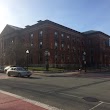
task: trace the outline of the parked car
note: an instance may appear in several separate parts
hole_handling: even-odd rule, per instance
[[[11,66],[6,66],[4,69],[5,74],[6,72]]]
[[[21,67],[10,67],[6,72],[7,75],[9,76],[13,76],[24,77],[25,76],[29,77],[33,74],[29,71],[28,71]]]
[[[5,74],[7,70],[11,67],[15,67],[17,66],[8,65],[10,66],[6,66],[4,69]]]
[[[0,66],[0,73],[3,73],[4,71],[4,67],[2,66]]]

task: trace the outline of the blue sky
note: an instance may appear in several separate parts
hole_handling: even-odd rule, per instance
[[[110,0],[0,0],[0,33],[6,25],[6,24],[10,24],[16,26],[25,28],[24,27],[27,25],[32,25],[36,23],[37,23],[38,20],[43,20],[48,19],[73,29],[81,32],[91,30],[96,30],[101,31],[105,33],[110,35]]]

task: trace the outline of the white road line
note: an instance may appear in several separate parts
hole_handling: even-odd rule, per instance
[[[1,90],[0,89],[0,93],[1,93],[14,97],[22,100],[30,103],[38,106],[44,108],[48,110],[64,110],[62,109],[61,109],[54,107],[51,106],[40,102],[34,100],[28,99],[24,97],[14,94]]]
[[[100,103],[88,110],[92,110],[96,108],[105,102],[99,101]]]
[[[60,94],[68,96],[74,97],[82,99],[84,97],[82,97],[75,95],[63,93],[57,93]]]

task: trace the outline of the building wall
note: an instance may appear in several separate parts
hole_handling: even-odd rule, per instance
[[[25,43],[27,44],[27,50],[28,48],[30,50],[30,54],[32,58],[31,58],[33,62],[30,62],[30,64],[37,65],[45,65],[45,56],[44,54],[47,49],[50,53],[49,59],[49,63],[51,66],[55,66],[72,65],[78,65],[78,66],[82,64],[82,60],[81,55],[82,57],[82,52],[84,49],[83,47],[84,43],[82,43],[84,39],[83,40],[83,35],[81,33],[68,29],[66,29],[57,25],[58,26],[56,26],[52,24],[47,23],[47,25],[43,25],[39,27],[39,26],[35,28],[32,29],[32,28],[28,30],[23,32],[23,35],[25,39]],[[33,37],[30,36],[33,34]],[[31,47],[31,43],[33,44]],[[32,56],[31,54],[32,51]],[[41,45],[42,43],[42,47]]]
[[[100,32],[97,33],[86,35],[86,38],[85,39],[87,47],[86,46],[87,55],[88,59],[87,57],[88,66],[96,67],[105,66],[109,66],[110,62],[110,48],[107,43],[109,39],[109,36]]]
[[[83,34],[79,32],[63,26],[50,21],[43,21],[31,26],[26,27],[26,28],[19,31],[15,31],[11,32],[11,34],[8,33],[1,37],[0,38],[0,44],[1,59],[0,63],[6,65],[11,64],[21,64],[21,63],[25,66],[27,62],[26,59],[26,50],[29,50],[29,64],[32,65],[44,66],[46,62],[45,51],[49,51],[50,52],[50,56],[48,57],[50,66],[56,67],[59,66],[69,66],[80,67],[84,66],[83,53],[86,52],[85,61],[86,59],[86,66],[95,67],[105,66],[109,66],[110,64],[110,48],[107,43],[109,38],[110,38],[109,36],[101,32],[97,32],[92,34]],[[4,53],[5,55],[5,50],[9,48],[10,43],[14,45],[13,47],[17,47],[17,41],[20,41],[21,43],[16,51],[15,57],[13,57],[13,60],[8,58],[8,60],[6,60],[7,55],[3,58]],[[9,51],[13,50],[11,48]]]

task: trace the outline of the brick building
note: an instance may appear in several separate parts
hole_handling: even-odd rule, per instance
[[[31,26],[27,25],[25,29],[9,25],[6,26],[0,35],[0,55],[1,53],[0,63],[6,65],[10,65],[8,64],[15,65],[26,65],[26,50],[29,50],[29,64],[35,66],[44,66],[47,60],[45,53],[47,50],[50,54],[50,56],[48,56],[48,61],[50,66],[54,67],[59,66],[66,66],[79,67],[84,65],[83,53],[86,52],[85,61],[86,59],[86,65],[89,66],[93,66],[104,65],[108,66],[110,63],[110,56],[109,58],[110,52],[110,48],[107,44],[108,41],[110,37],[107,35],[101,32],[92,32],[91,34],[91,31],[82,33],[72,29],[66,27],[48,20],[43,21],[39,20],[37,24]]]
[[[50,52],[49,61],[50,66],[57,66],[74,65],[80,65],[82,61],[81,60],[81,56],[83,49],[84,51],[84,47],[83,38],[84,40],[82,33],[79,32],[66,27],[53,22],[48,20],[44,20],[46,21],[40,21],[36,24],[32,26],[28,26],[22,31],[22,35],[27,43],[27,49],[31,50],[30,51],[30,64],[35,65],[45,65],[45,57],[44,52],[48,50]]]
[[[18,57],[16,51],[20,52],[19,51],[19,49],[15,46],[17,46],[17,42],[19,42],[21,38],[20,32],[22,31],[19,31],[23,29],[21,28],[19,28],[14,26],[8,25],[6,25],[6,26],[0,35],[0,63],[1,65],[5,65],[16,64],[17,58]]]
[[[88,32],[84,32],[85,36],[85,45],[87,45],[85,49],[86,49],[87,54],[87,58],[88,66],[101,67],[110,66],[110,42],[109,44],[110,40],[110,36],[102,32],[98,31],[86,31]]]

